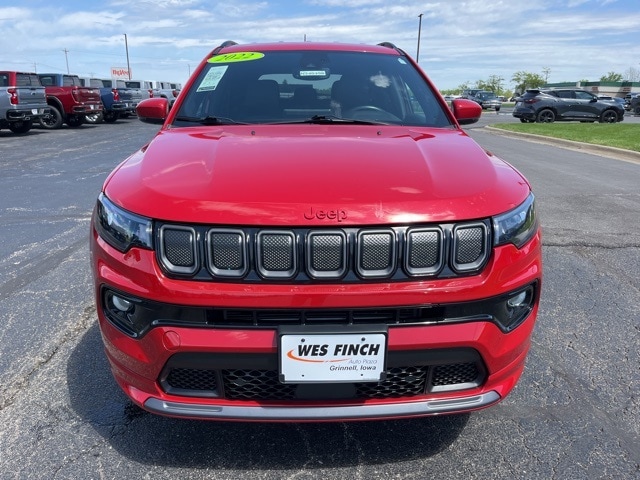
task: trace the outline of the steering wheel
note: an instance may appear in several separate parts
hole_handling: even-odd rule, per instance
[[[401,122],[400,118],[385,110],[376,106],[370,105],[365,105],[352,108],[343,113],[343,118],[348,118],[358,120],[375,120],[397,122]]]

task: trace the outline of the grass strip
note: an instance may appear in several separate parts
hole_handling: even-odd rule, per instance
[[[569,140],[579,142],[613,147],[640,152],[640,124],[629,124],[619,123],[611,124],[589,123],[565,123],[556,122],[552,123],[516,123],[494,124],[490,126],[509,131],[526,133]]]

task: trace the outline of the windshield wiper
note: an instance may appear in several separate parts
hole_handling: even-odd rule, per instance
[[[205,126],[214,125],[245,125],[245,122],[239,122],[227,117],[208,116],[204,117],[179,116],[175,118],[175,121],[180,121],[194,123],[198,123]]]
[[[389,125],[385,122],[361,120],[355,119],[343,118],[332,115],[313,115],[313,116],[305,119],[277,122],[273,122],[279,124],[329,124],[336,123],[343,124],[366,125]]]

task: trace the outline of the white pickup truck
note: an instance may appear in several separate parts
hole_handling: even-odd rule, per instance
[[[154,84],[153,93],[153,98],[167,98],[169,103],[169,107],[171,107],[175,101],[180,90],[179,84],[167,82],[156,81],[152,83]]]

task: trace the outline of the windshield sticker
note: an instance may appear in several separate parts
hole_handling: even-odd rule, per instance
[[[225,66],[213,66],[207,73],[201,82],[197,89],[197,92],[212,91],[216,89],[220,81],[223,77],[228,67],[229,66],[223,65]]]
[[[231,53],[219,55],[213,57],[208,60],[209,63],[227,63],[248,61],[260,59],[264,57],[264,54],[259,52],[239,52],[235,53]]]

